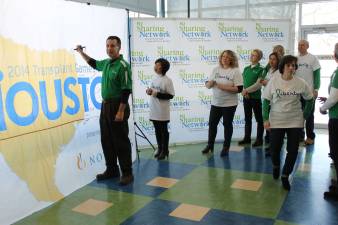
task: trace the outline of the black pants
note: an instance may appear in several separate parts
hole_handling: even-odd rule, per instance
[[[306,137],[311,139],[315,139],[314,126],[314,116],[315,104],[313,104],[313,108],[309,117],[306,119],[305,124],[305,131],[304,133],[304,129],[301,130],[301,135],[300,139],[303,140],[304,140],[305,136],[305,132],[306,132]],[[302,98],[301,97],[302,108],[304,111],[305,104],[305,100]]]
[[[282,172],[282,176],[283,175],[289,176],[292,172],[297,158],[298,153],[299,141],[300,133],[302,128],[272,128],[270,134],[270,148],[273,167],[277,167],[280,168],[280,157],[281,151],[283,144],[285,133],[287,134],[287,144],[286,149],[287,153],[285,161]]]
[[[329,119],[329,124],[328,122],[329,128],[329,140],[330,152],[330,156],[332,159],[335,165],[337,179],[338,181],[338,140],[337,136],[338,128],[338,119]]]
[[[107,170],[118,170],[117,159],[119,160],[119,164],[123,175],[128,175],[132,174],[131,144],[128,136],[129,130],[128,124],[128,120],[130,113],[130,109],[128,103],[125,110],[124,117],[122,122],[115,122],[115,116],[118,110],[120,102],[120,99],[116,99],[102,102],[100,118],[101,142],[102,146],[107,168]]]
[[[221,117],[223,117],[224,135],[224,140],[223,147],[230,147],[231,140],[233,132],[233,120],[234,116],[237,106],[224,107],[220,107],[214,106],[212,105],[210,110],[209,121],[208,143],[210,147],[214,146],[215,139],[217,134],[217,127]]]
[[[256,140],[261,141],[263,141],[263,136],[264,130],[262,112],[262,103],[260,99],[250,99],[244,98],[243,102],[244,102],[245,123],[245,134],[244,139],[248,140],[251,139],[252,121],[252,112],[253,110],[254,114],[257,124],[257,136]]]
[[[265,139],[265,143],[270,143],[270,131],[268,130],[266,130],[265,138],[263,139]]]
[[[168,147],[169,143],[169,139],[168,124],[169,121],[164,121],[150,120],[152,121],[154,125],[156,138],[158,146],[159,152],[163,152],[161,151],[167,152],[169,151]]]

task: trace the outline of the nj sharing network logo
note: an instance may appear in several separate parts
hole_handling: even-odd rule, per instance
[[[265,25],[261,23],[256,23],[256,31],[257,37],[265,41],[284,41],[285,37],[284,31],[283,33],[280,28],[276,26]]]
[[[228,41],[248,41],[249,37],[249,33],[248,32],[244,26],[227,25],[223,22],[219,22],[218,25],[218,29],[220,37],[225,39]]]
[[[148,25],[141,21],[137,21],[139,22],[136,22],[136,30],[138,34],[138,38],[141,39],[142,39],[148,42],[166,42],[170,40],[170,36],[171,36],[169,32],[165,26],[157,25]]]
[[[210,30],[208,30],[206,26],[190,25],[189,23],[189,25],[185,22],[180,22],[179,25],[179,29],[181,33],[181,37],[185,38],[190,41],[206,41],[211,40],[212,35],[211,34]]]

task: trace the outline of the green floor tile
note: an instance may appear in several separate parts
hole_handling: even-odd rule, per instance
[[[209,154],[204,155],[200,153],[206,145],[206,143],[202,143],[204,144],[181,145],[176,146],[172,146],[168,149],[170,149],[169,161],[172,162],[182,163],[195,165],[199,165],[204,163],[207,159],[213,155]],[[153,149],[142,149],[140,153],[140,157],[145,158],[153,158]],[[215,144],[215,151],[221,150],[222,146],[222,144]]]
[[[268,218],[276,218],[282,205],[287,193],[281,186],[280,181],[273,180],[271,175],[245,172],[205,167],[198,167],[189,174],[179,181],[176,185],[169,189],[159,196],[161,199],[187,203],[212,208],[235,212]],[[240,190],[231,188],[232,183],[237,179],[243,179],[260,181],[264,182],[261,187],[257,192],[244,190]]]
[[[90,225],[119,224],[132,215],[152,200],[152,198],[121,192],[100,188],[86,186],[68,196],[64,199],[43,210],[40,211],[16,223],[16,225],[48,225],[46,224],[55,225]],[[113,203],[112,206],[96,216],[91,216],[71,211],[76,206],[90,198]]]

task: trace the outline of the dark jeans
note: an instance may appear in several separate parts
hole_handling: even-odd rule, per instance
[[[120,102],[120,99],[115,99],[102,102],[100,117],[101,144],[102,146],[107,168],[107,170],[118,170],[117,159],[119,160],[119,164],[123,175],[128,175],[132,174],[131,144],[128,136],[129,130],[128,124],[128,120],[130,113],[130,109],[128,104],[127,104],[124,115],[124,118],[122,122],[115,122],[115,116],[118,110]]]
[[[338,140],[337,136],[338,128],[338,119],[329,119],[329,124],[328,122],[329,130],[329,140],[330,152],[330,156],[332,159],[335,165],[337,179],[338,181]]]
[[[313,104],[313,108],[309,117],[306,119],[305,124],[306,137],[311,139],[315,139],[314,126],[314,116],[315,104]],[[301,135],[300,139],[303,140],[304,140],[305,136],[305,133],[303,128],[301,131]],[[302,108],[304,111],[305,104],[305,100],[302,98],[301,97]]]
[[[213,148],[217,132],[217,127],[221,117],[223,117],[224,135],[224,140],[223,147],[230,147],[231,140],[233,132],[233,120],[237,106],[224,107],[220,107],[214,106],[212,105],[210,110],[209,121],[208,141],[208,145]]]
[[[252,121],[252,112],[253,110],[254,114],[257,124],[257,136],[256,140],[261,141],[263,141],[263,136],[264,130],[262,114],[262,103],[260,99],[250,99],[244,98],[243,102],[244,102],[245,123],[245,134],[244,139],[248,140],[251,139]]]
[[[274,167],[276,167],[280,168],[280,155],[283,144],[285,133],[287,134],[287,144],[286,149],[287,153],[285,161],[282,172],[282,175],[286,175],[288,176],[292,173],[297,157],[298,153],[299,141],[300,133],[302,128],[272,128],[270,134],[270,149],[272,157],[272,163]]]
[[[159,152],[165,151],[163,152],[168,152],[169,139],[168,124],[169,121],[160,121],[152,120],[152,121],[154,125],[156,138],[158,146]]]

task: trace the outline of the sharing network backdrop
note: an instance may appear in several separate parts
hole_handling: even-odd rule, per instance
[[[156,143],[153,126],[149,119],[149,97],[145,92],[155,75],[153,68],[155,59],[162,57],[170,60],[171,68],[167,74],[173,81],[176,95],[171,101],[170,139],[170,143],[181,143],[206,141],[208,136],[208,123],[212,94],[211,90],[206,89],[204,85],[214,67],[218,66],[218,58],[221,52],[226,49],[232,50],[238,55],[241,71],[248,65],[251,51],[256,48],[261,49],[264,54],[261,64],[266,65],[273,46],[279,44],[283,45],[288,53],[290,48],[290,21],[262,20],[236,20],[214,19],[133,19],[131,28],[131,58],[133,77],[134,119],[145,133],[152,143]],[[244,121],[243,100],[241,96],[233,122],[234,126],[233,138],[242,138],[244,131]],[[219,123],[217,139],[223,141],[223,126]],[[146,140],[138,139],[141,145],[147,145]],[[253,137],[256,129],[255,122],[253,122]]]
[[[101,59],[107,58],[105,42],[108,35],[117,35],[122,38],[122,51],[128,53],[127,23],[128,19],[126,11],[83,4],[60,0],[32,0],[28,1],[14,0],[0,0],[0,184],[0,225],[9,224],[60,199],[93,180],[98,172],[102,172],[106,168],[100,142],[99,118],[101,103],[101,73],[90,68],[77,52],[72,49],[78,44],[86,46],[85,50],[92,58]],[[134,144],[133,122],[131,118],[130,123],[130,138]],[[133,159],[137,158],[134,145]]]

